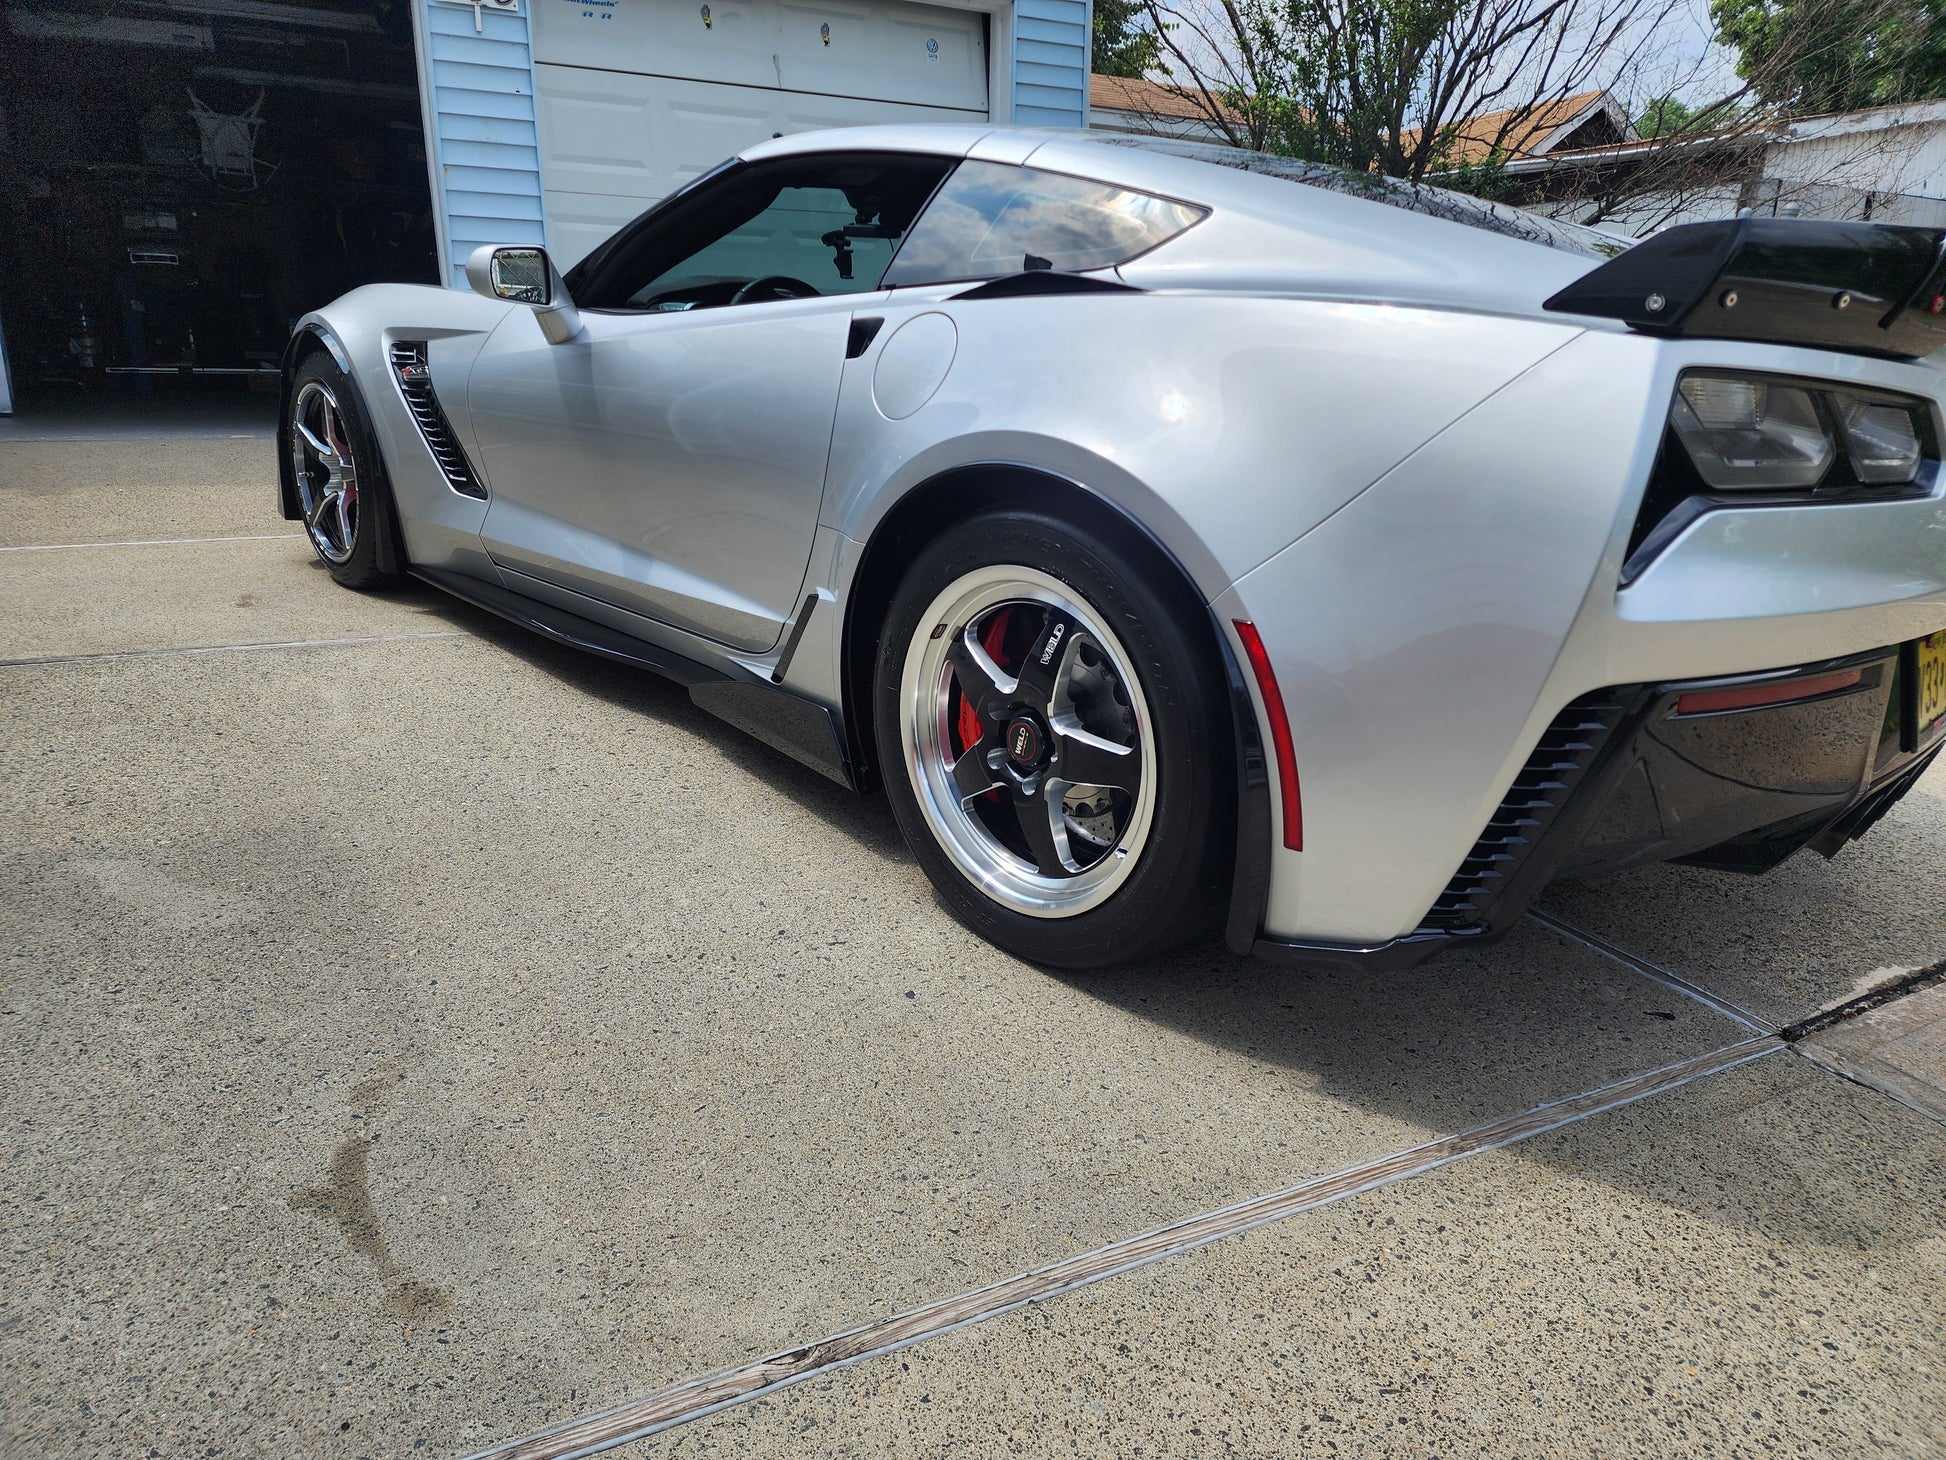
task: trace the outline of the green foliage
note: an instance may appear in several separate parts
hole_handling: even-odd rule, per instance
[[[1094,0],[1091,70],[1098,74],[1136,79],[1151,71],[1168,72],[1161,64],[1160,39],[1154,30],[1144,23],[1148,11],[1141,0]]]
[[[1739,50],[1739,71],[1766,101],[1810,113],[1855,110],[1873,106],[1946,97],[1946,0],[1712,0],[1711,9],[1720,42]]]
[[[1507,157],[1503,151],[1495,148],[1486,159],[1456,163],[1441,170],[1436,180],[1438,186],[1470,194],[1493,201],[1504,201],[1516,190],[1506,170]]]
[[[1419,177],[1435,162],[1435,140],[1413,138],[1408,118],[1425,113],[1432,56],[1462,15],[1478,5],[1478,0],[1276,0],[1250,8],[1259,56],[1276,58],[1277,82],[1268,122],[1268,143],[1276,150],[1361,171],[1369,169],[1395,176]]]
[[[1648,102],[1634,122],[1635,130],[1642,138],[1651,140],[1675,134],[1690,126],[1697,116],[1697,111],[1673,96],[1664,96]]]

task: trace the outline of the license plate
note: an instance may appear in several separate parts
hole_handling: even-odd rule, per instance
[[[1946,714],[1946,631],[1921,640],[1917,643],[1919,730],[1923,734]]]

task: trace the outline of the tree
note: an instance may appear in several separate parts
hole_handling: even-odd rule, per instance
[[[1687,0],[1145,0],[1163,57],[1213,129],[1235,143],[1413,180],[1493,158],[1510,159],[1545,117],[1601,88],[1657,51]]]
[[[1683,216],[1727,216],[1740,207],[1779,203],[1778,179],[1764,177],[1766,147],[1783,135],[1789,111],[1777,98],[1802,94],[1791,78],[1837,50],[1836,37],[1870,34],[1880,39],[1845,64],[1855,71],[1899,55],[1908,93],[1931,47],[1946,43],[1946,25],[1921,26],[1946,0],[1712,0],[1719,5],[1790,5],[1792,19],[1767,33],[1768,45],[1746,50],[1741,85],[1696,107],[1674,98],[1695,94],[1711,63],[1694,51],[1690,0],[1143,0],[1163,63],[1210,133],[1233,144],[1413,181],[1425,180],[1595,224],[1623,220],[1638,234]],[[1867,177],[1884,139],[1859,135],[1819,163],[1820,177],[1792,179],[1790,187],[1815,203],[1815,189],[1882,187]],[[1560,165],[1535,165],[1535,146],[1570,123],[1599,113],[1627,126],[1610,129],[1613,147],[1578,152]],[[1863,7],[1876,7],[1874,26],[1859,30]]]
[[[1635,119],[1634,125],[1639,137],[1651,139],[1674,134],[1686,126],[1695,115],[1695,110],[1677,98],[1665,95],[1649,102]]]
[[[1091,71],[1098,74],[1129,78],[1140,78],[1150,71],[1161,69],[1160,38],[1145,22],[1148,12],[1144,0],[1094,0]]]
[[[1946,0],[1729,0],[1712,0],[1711,11],[1721,42],[1738,49],[1740,74],[1757,84],[1762,99],[1804,113],[1840,112],[1946,96]]]

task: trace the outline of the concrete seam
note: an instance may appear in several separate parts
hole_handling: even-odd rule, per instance
[[[62,444],[122,445],[211,441],[275,440],[275,428],[230,432],[211,430],[153,431],[137,426],[129,429],[58,435],[43,433],[30,428],[17,431],[0,431],[0,448]]]
[[[0,547],[0,553],[26,553],[30,552],[184,545],[215,543],[268,541],[302,541],[306,535],[300,532],[286,532],[271,534],[197,537],[151,540],[117,540],[94,542],[37,544]]]
[[[1528,915],[1542,925],[1597,953],[1621,963],[1637,974],[1704,1005],[1720,1015],[1758,1034],[1771,1034],[1775,1028],[1734,1003],[1715,994],[1683,977],[1640,958],[1596,935],[1582,930],[1547,912],[1531,909]]]
[[[1291,1216],[1418,1175],[1473,1155],[1501,1148],[1788,1048],[1780,1039],[1768,1035],[1732,1043],[1684,1060],[1296,1185],[1225,1207],[827,1337],[668,1388],[620,1406],[477,1452],[470,1460],[567,1460],[601,1453],[845,1367],[884,1355]]]
[[[59,655],[0,660],[0,668],[16,668],[54,665],[156,659],[260,651],[345,646],[475,636],[466,630],[432,631],[308,640],[258,642],[239,644]]]
[[[1794,1043],[1788,1046],[1793,1052],[1824,1073],[1858,1088],[1892,1100],[1926,1119],[1946,1125],[1946,1117],[1922,1103],[1894,1080],[1882,1078],[1874,1079],[1869,1071],[1850,1067],[1838,1056],[1811,1043]]]
[[[1924,991],[1946,981],[1946,959],[1902,974],[1865,991],[1823,1009],[1778,1031],[1779,1038],[1794,1044],[1838,1024],[1847,1022],[1885,1005]]]

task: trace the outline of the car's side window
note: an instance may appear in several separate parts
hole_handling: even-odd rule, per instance
[[[962,164],[939,190],[898,253],[884,281],[889,286],[987,279],[1038,268],[1078,272],[1124,263],[1180,233],[1207,215],[1207,209],[1106,184],[1020,166],[972,161]]]
[[[639,239],[624,240],[601,264],[584,307],[666,312],[873,290],[914,219],[951,163],[927,156],[824,156],[781,159],[734,168],[687,198],[667,216],[650,220]]]

